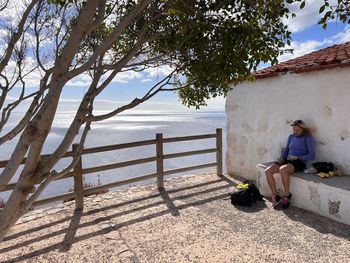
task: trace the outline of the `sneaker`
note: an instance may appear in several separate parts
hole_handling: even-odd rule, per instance
[[[281,202],[282,198],[277,194],[276,196],[272,196],[271,202],[272,200],[272,206],[275,207]]]
[[[282,208],[284,209],[288,209],[290,207],[292,199],[292,195],[290,192],[289,196],[283,198],[282,203]]]
[[[310,167],[306,169],[305,168],[303,172],[306,174],[313,174],[317,173],[317,170],[315,169],[316,168]]]

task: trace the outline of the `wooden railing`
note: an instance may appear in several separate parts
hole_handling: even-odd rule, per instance
[[[83,208],[84,204],[84,196],[100,192],[100,191],[153,178],[157,178],[157,188],[163,188],[164,176],[188,171],[216,166],[217,171],[217,175],[222,175],[222,129],[216,129],[216,134],[210,134],[179,137],[163,138],[163,134],[156,134],[156,139],[113,145],[83,149],[81,157],[72,171],[59,180],[67,178],[74,177],[74,192],[54,196],[36,201],[32,206],[37,206],[63,200],[75,199],[75,204],[77,209]],[[86,168],[83,168],[82,159],[83,155],[137,147],[143,146],[156,144],[156,156],[132,160],[111,164]],[[83,181],[83,176],[87,174],[119,168],[126,167],[151,162],[156,162],[156,172],[124,180],[88,188],[84,188]],[[163,144],[168,143],[197,140],[210,139],[216,137],[216,147],[206,149],[182,152],[167,154],[163,154]],[[216,153],[216,158],[215,162],[208,163],[169,170],[164,170],[164,160],[168,159],[203,154]],[[72,157],[78,145],[74,144],[71,151],[67,152],[63,158]],[[8,185],[3,191],[14,190],[16,182]],[[8,161],[0,161],[0,168],[5,167]],[[25,163],[26,159],[21,162]]]

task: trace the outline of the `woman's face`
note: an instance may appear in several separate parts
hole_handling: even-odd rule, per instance
[[[303,129],[300,127],[296,125],[294,126],[293,127],[293,131],[296,136],[300,136],[303,132]]]

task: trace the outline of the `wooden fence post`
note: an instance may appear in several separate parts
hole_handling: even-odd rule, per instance
[[[217,150],[216,154],[217,168],[217,174],[218,176],[222,176],[223,175],[223,171],[222,156],[222,130],[223,129],[220,128],[216,129],[216,146]]]
[[[158,189],[160,189],[164,188],[164,176],[163,157],[163,134],[159,133],[157,133],[156,136],[156,154],[157,162],[156,160],[157,166],[157,185]]]
[[[84,199],[83,192],[83,182],[82,165],[82,161],[80,156],[79,159],[73,170],[74,172],[74,184],[75,202],[76,210],[83,209],[84,203],[83,197]],[[72,144],[73,152],[74,152],[77,150],[78,146],[78,144]]]

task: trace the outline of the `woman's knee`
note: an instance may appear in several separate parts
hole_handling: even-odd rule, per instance
[[[293,172],[294,171],[294,167],[292,165],[288,164],[287,165],[283,165],[279,168],[279,172],[282,174],[289,174]]]
[[[279,167],[279,166],[275,164],[273,165],[272,165],[266,168],[265,170],[265,174],[268,178],[268,176],[273,176],[273,173],[274,175],[277,171],[278,173]]]

